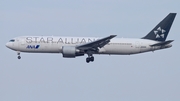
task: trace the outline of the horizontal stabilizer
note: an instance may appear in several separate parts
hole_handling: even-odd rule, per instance
[[[166,41],[158,43],[157,43],[149,46],[161,46],[166,45],[174,41],[175,40],[169,40],[167,41]]]

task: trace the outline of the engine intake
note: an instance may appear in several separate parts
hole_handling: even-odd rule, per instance
[[[62,53],[63,57],[70,58],[76,58],[74,57],[83,55],[85,54],[80,54],[80,52],[77,48],[76,50],[76,47],[72,46],[63,46],[62,49]]]

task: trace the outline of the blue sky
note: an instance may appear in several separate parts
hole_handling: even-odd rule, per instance
[[[179,59],[180,55],[179,38],[180,37],[179,32],[180,21],[179,16],[180,11],[179,8],[180,1],[178,0],[171,1],[167,0],[153,0],[149,1],[139,0],[91,0],[87,1],[81,0],[72,1],[68,0],[27,0],[25,1],[15,0],[2,1],[0,3],[0,33],[1,37],[0,44],[1,48],[0,57],[0,101],[57,101],[61,100],[66,101],[142,101],[157,101],[161,100],[166,101],[179,101],[180,97],[180,70]],[[61,54],[35,54],[21,53],[22,59],[18,61],[16,52],[6,48],[4,44],[14,37],[28,35],[43,35],[66,36],[98,36],[103,37],[111,34],[115,34],[119,37],[140,38],[144,36],[170,12],[175,12],[177,15],[167,39],[174,39],[173,47],[169,49],[135,55],[125,56],[121,56],[95,55],[95,62],[88,64],[85,61],[86,56],[73,59],[63,59]]]

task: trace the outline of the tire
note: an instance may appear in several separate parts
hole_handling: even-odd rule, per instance
[[[89,63],[90,62],[90,58],[86,58],[86,62]]]
[[[94,57],[92,57],[89,59],[93,62],[94,61]]]
[[[21,59],[21,56],[18,56],[18,59]]]

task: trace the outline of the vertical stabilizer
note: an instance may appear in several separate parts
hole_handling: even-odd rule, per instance
[[[171,13],[165,17],[156,27],[152,30],[144,37],[143,38],[143,39],[147,39],[159,41],[165,41],[167,37],[170,30],[172,24],[176,15],[176,13]]]

